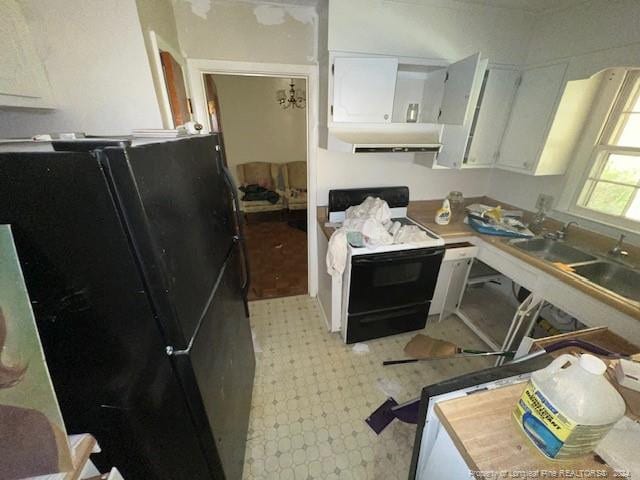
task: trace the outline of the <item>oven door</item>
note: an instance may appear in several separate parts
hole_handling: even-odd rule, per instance
[[[444,247],[437,247],[352,256],[352,260],[348,304],[348,314],[354,314],[381,311],[427,303],[432,299],[442,259],[445,251]]]

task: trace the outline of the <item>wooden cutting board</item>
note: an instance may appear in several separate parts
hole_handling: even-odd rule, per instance
[[[435,404],[435,412],[472,472],[501,472],[558,472],[562,470],[596,470],[608,475],[594,478],[614,478],[613,469],[599,462],[593,454],[570,461],[553,461],[548,459],[537,450],[517,425],[512,416],[513,410],[527,382],[472,394],[464,397],[441,402]],[[503,477],[497,476],[487,478],[535,478],[524,475],[515,477],[507,475]],[[539,474],[538,478],[546,478]],[[550,473],[547,478],[553,478]],[[554,478],[567,478],[559,476]],[[485,478],[481,476],[475,478]]]

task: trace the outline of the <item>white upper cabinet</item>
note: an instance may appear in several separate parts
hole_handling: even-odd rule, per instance
[[[333,111],[332,118],[334,122],[373,123],[390,123],[393,110],[398,64],[398,58],[370,58],[336,57],[333,64]]]
[[[457,115],[465,117],[465,122],[461,125],[444,125],[441,140],[442,148],[437,157],[437,164],[449,168],[461,168],[463,165],[463,161],[476,115],[464,113],[456,106],[448,112],[450,116],[454,115],[453,110],[457,110]],[[484,59],[476,63],[476,72],[470,77],[475,79],[467,97],[468,97],[467,108],[476,111],[476,106],[478,106],[484,81],[488,60]],[[449,87],[452,76],[450,75],[445,87],[445,92]],[[459,88],[461,82],[457,82],[456,88]],[[455,103],[450,96],[449,103]]]
[[[463,125],[470,115],[472,90],[477,83],[477,77],[480,54],[479,53],[452,64],[436,64],[432,61],[415,59],[400,59],[392,57],[353,57],[342,54],[332,54],[332,75],[330,86],[329,126],[349,124],[392,123],[396,125],[406,124],[409,105],[418,104],[418,112],[416,124],[440,124]]]
[[[46,108],[52,108],[51,91],[42,62],[38,56],[27,24],[17,3],[13,0],[3,0],[2,15],[0,15],[0,66],[0,106]]]
[[[520,72],[516,70],[492,69],[486,72],[486,77],[480,98],[476,105],[477,113],[470,135],[466,153],[463,160],[463,168],[472,168],[492,166],[497,158],[501,142],[514,98],[517,86],[520,80]]]
[[[472,96],[472,91],[478,83],[478,67],[480,60],[480,52],[473,55],[448,66],[445,78],[444,93],[441,104],[440,111],[438,118],[438,123],[454,125],[464,125],[469,113]]]
[[[562,63],[522,70],[522,75],[502,142],[496,167],[536,175],[557,173],[563,173],[562,169],[555,170],[539,163],[559,104],[564,84],[564,78],[567,65]]]

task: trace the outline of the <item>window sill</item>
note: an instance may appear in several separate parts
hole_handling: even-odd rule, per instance
[[[552,213],[556,213],[560,214],[560,218],[555,218],[562,221],[580,220],[584,222],[580,226],[588,230],[592,230],[610,237],[614,238],[623,233],[631,239],[631,243],[640,245],[640,226],[636,229],[626,226],[620,225],[597,218],[592,217],[580,211],[576,211],[571,209],[555,208]]]

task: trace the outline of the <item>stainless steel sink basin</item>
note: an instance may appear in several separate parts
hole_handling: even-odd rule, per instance
[[[602,261],[600,261],[573,267],[575,273],[596,284],[634,301],[640,301],[640,272],[619,264]]]
[[[552,262],[561,262],[567,264],[572,264],[586,262],[596,260],[595,257],[558,241],[544,238],[534,238],[529,240],[519,240],[512,243],[515,247],[528,252],[533,255]]]

